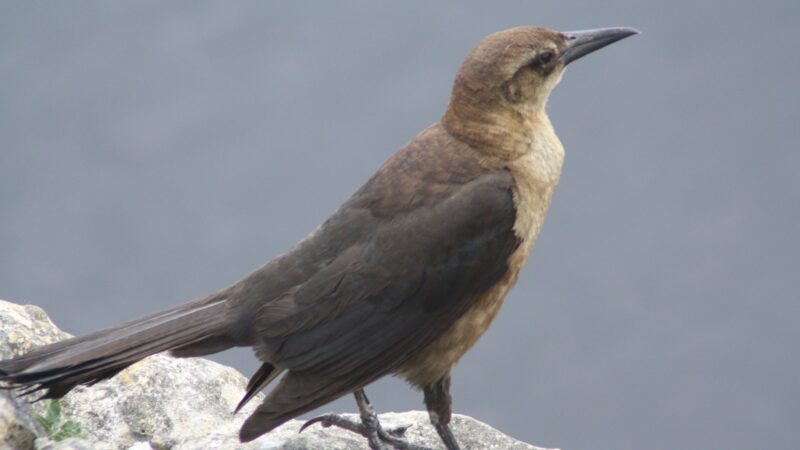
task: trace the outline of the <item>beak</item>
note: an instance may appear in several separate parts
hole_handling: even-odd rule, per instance
[[[560,58],[564,65],[617,41],[632,35],[641,33],[636,29],[624,27],[615,27],[580,31],[566,32],[563,33],[566,37],[570,45]]]

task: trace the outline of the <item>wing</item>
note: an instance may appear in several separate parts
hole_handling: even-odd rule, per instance
[[[511,188],[511,176],[505,170],[481,176],[466,184],[452,187],[440,201],[379,222],[373,232],[345,250],[309,280],[275,301],[265,304],[258,313],[256,320],[257,347],[261,358],[285,369],[314,373],[330,378],[349,377],[378,377],[390,372],[439,336],[507,271],[506,261],[518,244],[513,228],[515,213]]]

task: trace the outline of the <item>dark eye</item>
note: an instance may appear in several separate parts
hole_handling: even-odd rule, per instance
[[[545,65],[549,63],[553,60],[555,56],[555,52],[551,50],[547,51],[545,51],[537,55],[536,60],[536,62],[542,65]]]

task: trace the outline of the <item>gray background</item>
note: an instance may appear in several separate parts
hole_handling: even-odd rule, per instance
[[[227,285],[300,240],[356,189],[384,159],[443,113],[455,69],[471,46],[485,34],[520,24],[537,24],[565,30],[618,25],[636,26],[645,32],[573,64],[551,99],[549,112],[567,150],[566,168],[533,257],[495,324],[455,370],[455,407],[525,441],[568,449],[792,449],[800,444],[798,221],[800,182],[798,62],[800,2],[719,0],[702,2],[608,1],[376,2],[0,2],[0,298],[42,305],[64,329],[78,334],[187,300]],[[421,396],[395,379],[367,389],[380,411],[421,408]],[[257,366],[248,350],[215,357],[248,373]],[[323,409],[355,410],[349,397]]]

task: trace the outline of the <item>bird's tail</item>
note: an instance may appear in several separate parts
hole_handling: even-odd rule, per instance
[[[211,297],[192,302],[107,329],[40,347],[22,356],[0,362],[0,381],[4,381],[9,389],[24,389],[23,395],[46,390],[40,398],[61,398],[78,384],[93,384],[113,376],[125,368],[146,357],[166,350],[186,348],[216,341],[216,348],[221,349],[219,343],[226,341],[225,334],[229,320],[224,299]]]

